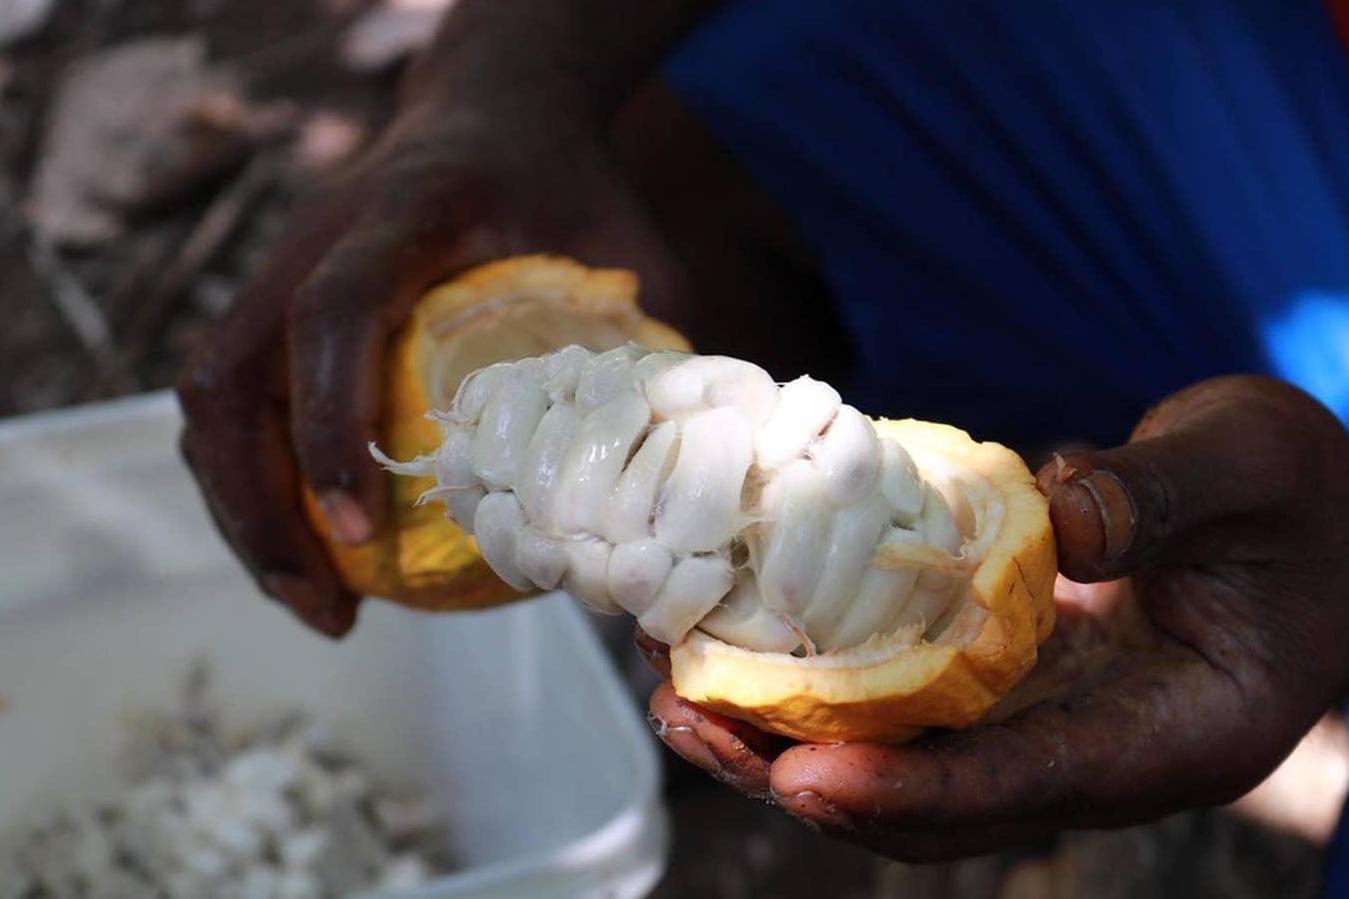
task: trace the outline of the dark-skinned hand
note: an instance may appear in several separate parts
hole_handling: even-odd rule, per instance
[[[903,861],[933,861],[980,854],[1030,841],[1064,828],[1121,826],[1146,821],[1183,808],[1232,801],[1264,779],[1344,688],[1349,661],[1349,434],[1325,409],[1295,388],[1261,377],[1227,377],[1203,382],[1164,400],[1139,423],[1128,445],[1112,450],[1072,455],[1038,473],[1059,544],[1058,624],[1034,671],[983,724],[965,731],[936,732],[907,745],[792,744],[678,699],[667,682],[650,699],[651,724],[675,752],[747,795],[769,799],[812,826]],[[668,666],[664,648],[639,633],[638,640],[657,667]]]
[[[362,159],[297,211],[288,230],[179,378],[178,391],[187,420],[181,447],[223,535],[265,592],[281,601],[310,626],[337,637],[354,625],[358,598],[344,588],[299,504],[303,483],[314,489],[335,537],[360,544],[376,533],[386,512],[382,474],[365,449],[380,415],[382,356],[386,339],[425,288],[475,263],[508,255],[544,251],[568,254],[588,263],[628,267],[640,273],[645,307],[667,318],[681,274],[635,198],[611,164],[600,140],[603,129],[589,112],[549,93],[513,90],[489,101],[412,103]]]

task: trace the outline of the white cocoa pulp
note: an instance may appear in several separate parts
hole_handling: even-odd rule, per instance
[[[425,498],[444,501],[450,517],[476,538],[484,558],[503,580],[520,590],[563,588],[596,610],[631,613],[651,636],[674,645],[695,628],[743,649],[813,655],[854,650],[874,639],[935,640],[967,597],[969,579],[997,510],[975,516],[967,491],[980,492],[954,466],[918,459],[823,383],[805,376],[779,387],[763,369],[742,360],[625,347],[600,353],[570,345],[547,355],[494,364],[465,378],[449,408],[431,413],[444,432],[440,449],[410,462],[393,462],[372,446],[375,457],[399,474],[435,477],[437,485]]]

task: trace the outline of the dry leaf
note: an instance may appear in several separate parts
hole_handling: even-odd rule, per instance
[[[55,0],[3,0],[0,4],[0,46],[4,46],[37,34],[46,24],[55,8]]]
[[[207,69],[203,40],[196,37],[179,38],[148,38],[102,51],[74,65],[63,80],[45,130],[40,159],[28,205],[29,219],[39,238],[51,244],[89,246],[107,242],[122,233],[124,212],[164,201],[242,162],[251,136],[201,112],[229,106],[215,95],[236,93],[224,75]]]

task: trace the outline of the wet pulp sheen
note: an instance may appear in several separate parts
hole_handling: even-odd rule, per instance
[[[961,532],[946,496],[928,482],[900,443],[879,437],[871,422],[829,386],[806,376],[780,386],[760,367],[734,358],[647,351],[632,345],[601,353],[572,345],[545,355],[494,364],[466,376],[449,409],[435,413],[444,437],[436,453],[401,463],[376,455],[396,473],[434,476],[438,486],[422,498],[444,501],[450,517],[475,536],[482,556],[501,578],[519,590],[562,588],[597,610],[632,613],[647,632],[666,643],[677,644],[694,628],[749,650],[816,654],[858,647],[874,636],[905,635],[915,641],[945,619],[964,589],[975,561],[965,558],[975,535]]]

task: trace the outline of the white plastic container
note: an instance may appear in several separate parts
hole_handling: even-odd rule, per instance
[[[444,812],[461,871],[420,889],[381,897],[637,897],[648,892],[663,872],[668,844],[653,741],[578,608],[561,595],[487,612],[432,616],[368,601],[355,633],[338,644],[310,634],[285,612],[259,597],[217,537],[174,447],[180,418],[171,395],[159,395],[0,422],[0,830],[35,803],[99,793],[115,783],[128,717],[139,710],[171,708],[191,660],[204,657],[212,666],[214,693],[229,725],[243,727],[277,709],[300,708],[326,723],[391,785],[423,787]]]

